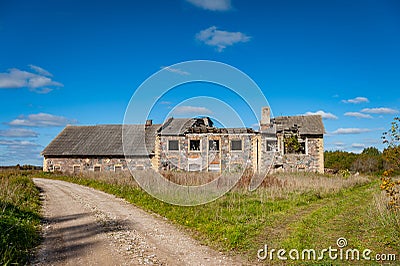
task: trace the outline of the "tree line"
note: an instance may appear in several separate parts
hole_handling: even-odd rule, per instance
[[[382,172],[386,170],[389,170],[397,172],[400,170],[400,135],[399,131],[400,127],[400,117],[395,117],[389,130],[383,133],[382,138],[383,143],[387,146],[385,148],[382,152],[374,147],[370,147],[366,148],[359,154],[343,151],[324,151],[325,164],[325,168],[331,169],[335,171],[348,170],[364,173],[375,173]]]

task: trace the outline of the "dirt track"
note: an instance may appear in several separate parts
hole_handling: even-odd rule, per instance
[[[135,265],[146,264],[179,265],[240,265],[240,261],[226,256],[198,243],[162,218],[145,212],[124,201],[113,196],[93,189],[62,181],[43,179],[34,179],[35,184],[42,189],[43,205],[43,213],[45,220],[43,227],[44,241],[38,250],[36,259],[32,264],[39,265]]]

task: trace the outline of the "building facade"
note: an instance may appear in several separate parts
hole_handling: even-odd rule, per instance
[[[153,124],[150,120],[144,125],[108,125],[86,126],[68,126],[41,152],[44,157],[43,170],[75,173],[85,171],[125,171],[129,169],[142,170],[151,168],[158,171],[202,171],[217,172],[228,171],[232,172],[241,171],[246,168],[251,168],[256,172],[266,173],[273,171],[307,171],[324,173],[323,144],[324,127],[321,116],[284,116],[271,119],[269,107],[263,107],[259,131],[248,128],[218,128],[213,126],[212,120],[206,117],[202,118],[170,118],[162,124]]]

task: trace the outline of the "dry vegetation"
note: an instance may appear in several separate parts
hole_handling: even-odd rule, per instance
[[[290,195],[314,192],[322,197],[329,194],[338,192],[342,189],[348,188],[364,184],[370,181],[367,177],[359,175],[344,178],[340,175],[323,175],[316,173],[303,172],[299,173],[279,173],[266,175],[255,193],[259,194],[263,194],[263,198],[276,199],[285,199]],[[196,186],[208,183],[216,179],[221,175],[220,173],[194,172],[161,172],[162,176],[174,183],[189,186]],[[76,176],[91,179],[115,185],[127,185],[136,188],[140,187],[133,176],[128,172],[112,173],[91,172]],[[246,170],[234,187],[232,191],[244,193],[248,193],[248,188],[253,174],[250,170]]]

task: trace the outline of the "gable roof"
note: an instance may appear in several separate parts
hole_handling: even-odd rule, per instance
[[[152,125],[145,128],[145,139],[143,136],[144,125],[97,125],[95,126],[68,126],[42,151],[42,155],[47,156],[79,156],[83,155],[88,156],[124,156],[124,152],[122,142],[122,131],[124,130],[125,136],[132,136],[124,139],[126,142],[126,147],[133,147],[125,152],[127,156],[147,156],[154,153],[155,139],[157,131],[161,125]]]
[[[158,131],[159,134],[164,135],[183,135],[186,133],[197,124],[198,124],[201,119],[193,118],[169,118],[162,126]]]
[[[290,130],[296,127],[301,135],[323,135],[325,131],[321,115],[308,115],[306,116],[283,116],[274,118],[274,123],[276,126],[276,131],[281,132],[285,130]]]

